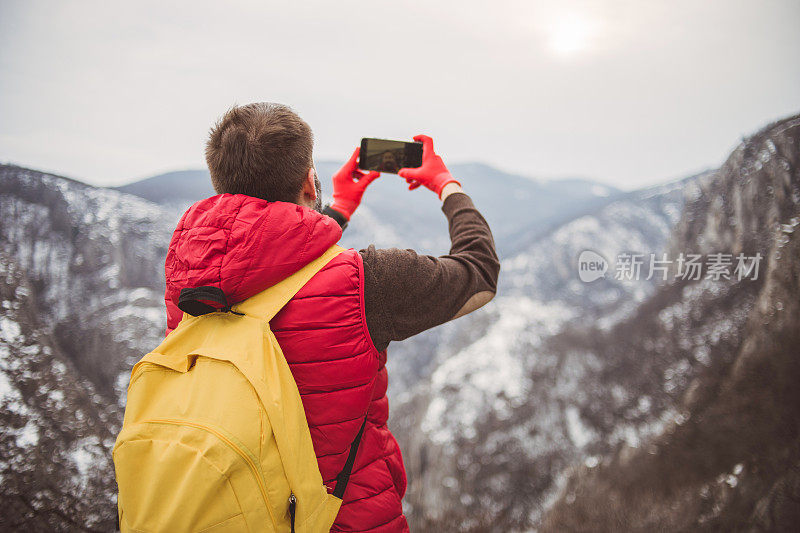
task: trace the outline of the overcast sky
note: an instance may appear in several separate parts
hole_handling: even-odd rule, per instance
[[[676,178],[704,168],[718,166],[741,138],[769,122],[800,111],[800,0],[531,1],[255,2],[109,2],[2,0],[0,7],[0,160],[52,171],[96,184],[115,185],[169,170],[204,167],[203,148],[209,126],[230,104],[273,100],[291,105],[314,128],[316,159],[344,159],[364,136],[405,139],[421,131],[432,135],[445,162],[482,161],[502,169],[536,177],[588,177],[628,189]]]

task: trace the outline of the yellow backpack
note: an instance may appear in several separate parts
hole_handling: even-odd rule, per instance
[[[334,245],[316,260],[274,286],[222,312],[208,312],[195,317],[185,313],[181,322],[154,351],[144,356],[132,369],[123,426],[112,452],[119,489],[118,510],[121,532],[327,532],[337,516],[364,426],[352,444],[347,464],[337,479],[336,492],[329,494],[322,480],[297,385],[268,322],[316,272],[345,249]]]

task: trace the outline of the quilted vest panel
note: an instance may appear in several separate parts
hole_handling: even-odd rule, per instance
[[[398,445],[386,426],[388,418],[386,352],[378,352],[370,339],[364,316],[362,258],[356,250],[350,249],[335,258],[310,280],[273,319],[270,324],[288,362],[301,394],[323,480],[332,488],[337,474],[344,465],[351,443],[359,429],[364,416],[368,411],[368,420],[341,510],[332,531],[405,531],[407,527],[402,512],[401,499],[406,487],[406,478]]]

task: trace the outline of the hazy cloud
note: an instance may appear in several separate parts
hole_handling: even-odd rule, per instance
[[[773,120],[800,110],[800,4],[796,1],[635,1],[359,2],[46,2],[5,0],[0,6],[0,159],[56,171],[98,184],[118,184],[166,170],[203,166],[202,148],[209,125],[231,104],[267,99],[291,104],[315,129],[317,158],[344,159],[363,135],[406,139],[419,132],[431,133],[446,161],[480,160],[510,171],[541,177],[582,175],[629,189],[719,164],[740,137]]]

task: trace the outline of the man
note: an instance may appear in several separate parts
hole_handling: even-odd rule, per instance
[[[323,481],[332,490],[366,415],[366,422],[343,503],[332,531],[396,532],[409,530],[400,504],[407,485],[400,449],[386,425],[388,419],[386,349],[391,341],[401,340],[475,310],[493,298],[500,269],[490,228],[435,151],[430,137],[418,136],[423,145],[423,163],[420,168],[399,170],[411,190],[424,186],[438,195],[449,224],[452,243],[450,254],[438,258],[400,249],[350,249],[333,258],[269,323],[286,357],[300,392]],[[223,289],[231,305],[263,291],[315,259],[338,240],[370,183],[380,175],[357,170],[358,148],[334,177],[333,205],[322,209],[320,184],[312,160],[313,137],[309,126],[288,107],[267,102],[231,108],[212,129],[205,152],[214,188],[220,195],[195,203],[183,217],[172,239],[166,262],[168,332],[175,328],[183,316],[177,305],[181,288],[214,285]]]

